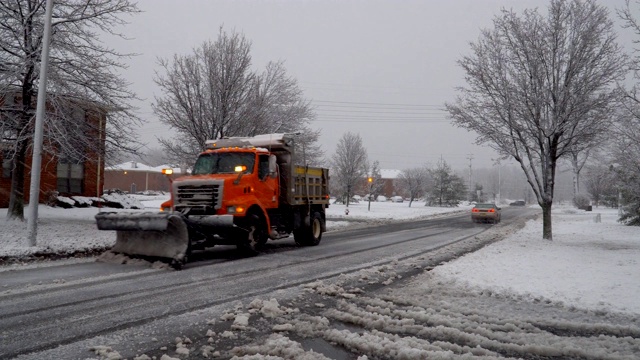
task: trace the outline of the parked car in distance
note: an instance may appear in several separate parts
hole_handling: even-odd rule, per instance
[[[472,209],[471,214],[471,218],[473,222],[489,222],[495,224],[501,222],[501,208],[495,204],[491,203],[480,203],[475,205]]]
[[[392,196],[391,199],[392,202],[399,203],[401,203],[405,200],[400,196]]]
[[[512,202],[508,205],[513,206],[525,206],[525,201],[523,200],[518,200],[513,202]]]

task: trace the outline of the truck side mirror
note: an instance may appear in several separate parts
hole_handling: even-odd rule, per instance
[[[273,178],[275,178],[277,175],[277,159],[275,155],[270,155],[269,158],[269,175]]]

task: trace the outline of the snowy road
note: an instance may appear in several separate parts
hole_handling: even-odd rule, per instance
[[[114,353],[100,346],[106,345],[126,358],[143,353],[158,356],[176,351],[175,337],[187,336],[182,352],[192,350],[191,358],[216,350],[223,359],[231,356],[230,349],[237,345],[236,355],[257,354],[248,344],[279,342],[289,347],[304,346],[323,352],[315,358],[355,359],[358,352],[389,359],[389,348],[366,351],[358,350],[361,344],[385,342],[387,326],[395,327],[391,334],[413,334],[416,330],[415,321],[394,324],[394,310],[405,314],[416,309],[417,294],[410,299],[386,293],[397,282],[409,282],[423,270],[494,240],[531,212],[508,208],[503,215],[503,224],[495,227],[470,223],[467,215],[326,233],[319,247],[297,248],[290,239],[273,242],[264,255],[248,259],[238,258],[235,249],[221,247],[202,253],[181,272],[153,268],[148,265],[123,265],[89,262],[71,264],[55,263],[50,266],[1,273],[4,290],[0,295],[0,357],[84,359],[95,355],[88,351],[93,347],[97,359]],[[504,310],[493,314],[487,310],[485,322],[497,322],[490,327],[527,331],[524,325],[504,325],[501,315],[521,306],[516,303],[448,288],[440,294],[431,290],[422,292],[433,304],[431,319],[444,318],[457,331],[433,334],[431,338],[450,337],[453,344],[471,321],[464,314],[464,302],[478,298],[484,309],[492,309],[492,304],[499,304]],[[506,355],[523,356],[521,339],[505,337],[504,346],[491,343],[476,354],[489,357]],[[279,335],[268,336],[278,324],[298,338],[299,344]],[[565,325],[554,336],[572,336],[579,332]],[[371,315],[371,308],[387,307],[388,319],[381,315]],[[338,326],[329,329],[320,319],[320,314],[337,322]],[[539,323],[554,327],[541,310],[536,315]],[[394,299],[400,303],[382,302],[381,298]],[[401,350],[412,346],[395,342]],[[280,305],[266,302],[272,298],[277,299]],[[464,340],[461,349],[474,341]],[[623,331],[618,328],[606,329],[610,332]],[[380,318],[371,324],[371,316]]]

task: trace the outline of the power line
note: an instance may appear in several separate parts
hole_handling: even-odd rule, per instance
[[[403,110],[399,112],[397,111],[381,111],[359,110],[355,110],[333,109],[319,109],[320,112],[330,112],[351,113],[355,113],[378,114],[391,114],[414,115],[434,115],[441,114],[444,112],[421,112],[405,111]]]
[[[333,104],[349,104],[366,105],[370,105],[393,106],[402,106],[423,107],[442,107],[442,105],[424,104],[417,104],[395,103],[382,103],[360,102],[338,101],[316,100],[312,100],[312,102],[324,103]]]
[[[355,119],[344,118],[340,118],[330,119],[317,119],[313,122],[337,122],[360,123],[387,123],[391,125],[398,123],[433,123],[437,122],[448,123],[448,120],[432,119],[423,119],[405,120],[385,119],[371,119],[373,118]]]
[[[329,104],[315,104],[314,106],[319,110],[323,110],[323,108],[338,108],[336,109],[345,108],[365,109],[388,110],[413,110],[436,111],[446,111],[446,109],[441,107],[437,107],[434,105],[417,105],[407,108],[406,105],[359,105]],[[421,107],[425,107],[422,110]]]

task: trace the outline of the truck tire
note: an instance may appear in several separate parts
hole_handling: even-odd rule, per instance
[[[310,225],[294,231],[294,239],[296,243],[301,246],[316,246],[320,243],[322,235],[322,215],[318,212],[312,212],[310,220]]]
[[[254,214],[250,214],[246,216],[248,222],[246,226],[247,231],[244,238],[237,246],[239,250],[248,256],[257,256],[267,242],[268,236],[266,229],[266,224],[259,215]]]

